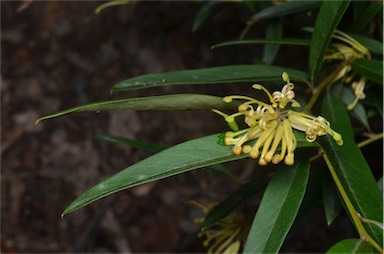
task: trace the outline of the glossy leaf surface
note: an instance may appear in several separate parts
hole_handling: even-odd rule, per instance
[[[288,73],[291,80],[307,83],[308,77],[306,73],[288,68],[261,64],[256,65],[236,65],[187,70],[176,71],[156,74],[148,74],[134,77],[123,81],[117,84],[113,87],[113,91],[120,91],[125,90],[140,89],[159,86],[170,85],[199,84],[217,84],[224,83],[247,82],[253,82],[277,80],[282,81],[281,76],[284,71]]]
[[[175,110],[198,109],[236,109],[237,103],[225,103],[221,97],[198,94],[176,94],[172,95],[168,95],[145,97],[100,101],[78,106],[43,117],[38,120],[38,122],[44,120],[76,112],[92,111],[95,112],[113,110]]]
[[[139,185],[179,174],[195,169],[209,166],[229,161],[237,160],[248,157],[248,155],[235,156],[232,152],[232,147],[223,145],[224,134],[216,134],[196,139],[179,144],[162,151],[139,162],[121,171],[90,189],[80,196],[67,207],[63,213],[65,215],[81,208],[97,200],[117,192]],[[296,132],[297,136],[298,147],[314,146],[314,143],[308,143],[305,139],[305,135]]]
[[[383,203],[381,195],[371,171],[364,157],[353,138],[352,128],[345,107],[332,94],[327,93],[323,102],[322,115],[330,122],[333,129],[337,131],[343,136],[344,144],[339,147],[329,136],[321,137],[318,141],[329,158],[340,180],[356,211],[366,218],[377,221],[383,221]],[[382,244],[382,232],[373,226],[368,224],[364,224],[367,231],[379,244]]]
[[[333,34],[337,26],[348,6],[351,1],[323,1],[316,19],[315,25],[313,29],[309,58],[310,79],[312,83],[315,83],[321,67],[323,61],[323,57],[328,47],[331,40]]]
[[[350,254],[359,253],[375,253],[375,251],[371,245],[367,242],[363,241],[360,239],[346,239],[337,243],[330,248],[326,253],[329,254],[335,254],[346,253]]]
[[[282,166],[272,178],[265,192],[258,210],[255,217],[244,248],[244,253],[278,253],[288,232],[294,221],[301,204],[306,189],[309,173],[309,160],[301,153],[296,154],[297,162],[292,166]]]

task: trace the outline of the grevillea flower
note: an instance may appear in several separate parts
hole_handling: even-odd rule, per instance
[[[241,100],[245,101],[238,107],[238,112],[230,115],[224,113],[214,109],[213,111],[223,116],[233,131],[226,132],[224,141],[226,145],[233,145],[233,152],[236,156],[246,152],[250,157],[255,159],[259,158],[259,165],[265,165],[269,162],[276,164],[284,159],[285,164],[290,165],[294,164],[294,154],[297,144],[296,138],[293,132],[294,129],[304,132],[308,142],[314,142],[318,136],[331,135],[338,145],[342,145],[343,141],[340,134],[331,129],[330,124],[326,119],[320,116],[315,117],[305,113],[293,110],[301,105],[295,100],[294,85],[289,79],[288,74],[284,72],[282,76],[286,83],[281,91],[276,91],[271,94],[267,89],[258,84],[253,85],[253,88],[264,91],[269,99],[269,103],[262,102],[251,97],[235,95],[224,97],[223,100],[228,103],[234,100]],[[248,128],[239,130],[234,119],[242,115]],[[255,140],[255,144],[251,145],[247,142]],[[280,144],[280,152],[277,151]]]
[[[324,61],[332,61],[337,60],[342,61],[343,68],[341,68],[339,73],[332,82],[333,83],[347,75],[344,81],[346,83],[350,83],[356,75],[355,72],[351,72],[351,63],[356,60],[364,58],[371,59],[371,55],[368,49],[361,44],[350,36],[340,31],[336,30],[333,36],[333,38],[339,41],[331,44],[331,47],[327,51],[324,57]],[[365,98],[364,90],[366,82],[366,77],[359,77],[361,78],[357,81],[352,82],[352,88],[354,89],[355,99],[348,107],[349,111],[353,109],[359,100],[361,100]]]
[[[239,213],[232,213],[227,216],[212,225],[208,229],[204,229],[197,235],[200,237],[205,237],[203,245],[208,248],[207,252],[208,254],[215,253],[226,253],[228,254],[239,253],[242,246],[243,239],[241,238],[244,228],[244,217]],[[201,208],[202,212],[206,215],[212,209],[213,205],[205,206],[196,202],[190,202],[193,204]],[[204,217],[195,218],[195,223],[202,224],[204,220]]]

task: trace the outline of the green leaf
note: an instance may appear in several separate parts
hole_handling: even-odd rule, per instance
[[[207,2],[205,3],[204,3],[200,10],[198,12],[196,16],[194,21],[192,30],[193,32],[197,31],[208,18],[216,2]]]
[[[125,169],[98,184],[81,195],[64,210],[62,216],[66,215],[104,197],[129,188],[186,172],[192,170],[218,164],[224,162],[237,160],[248,157],[247,154],[236,156],[232,154],[232,147],[224,145],[223,140],[224,134],[215,134],[182,143],[169,148],[151,156]],[[295,132],[297,139],[298,147],[308,147],[315,145],[306,141],[303,133]]]
[[[321,1],[288,1],[290,2],[281,3],[281,4],[266,8],[251,17],[250,20],[254,22],[257,21],[264,19],[273,18],[279,17],[287,15],[301,12],[310,10],[319,7],[321,3]]]
[[[135,139],[132,139],[118,136],[106,135],[97,135],[94,137],[98,140],[107,142],[111,143],[127,145],[136,148],[155,153],[159,152],[167,148],[166,146],[143,142]]]
[[[337,131],[342,135],[344,142],[342,146],[337,146],[331,137],[327,136],[318,139],[319,143],[329,158],[340,180],[356,211],[360,213],[362,217],[377,221],[383,221],[383,203],[381,195],[371,171],[364,157],[353,138],[352,128],[345,107],[331,93],[327,93],[322,104],[322,115],[330,122],[333,129]],[[368,223],[365,227],[368,233],[382,246],[382,232]]]
[[[338,194],[334,183],[329,173],[325,173],[323,176],[323,200],[325,215],[328,226],[331,225],[331,224],[341,211],[343,207]]]
[[[349,35],[360,43],[368,49],[371,53],[383,55],[383,43],[381,42],[368,37],[358,35],[354,34],[347,34]]]
[[[106,135],[97,135],[95,136],[97,140],[103,141],[111,143],[127,145],[136,148],[144,150],[149,152],[156,153],[157,153],[169,147],[161,145],[156,144],[143,142],[139,140],[131,139],[123,137],[118,136]],[[228,177],[233,180],[237,179],[236,178],[233,174],[226,169],[222,164],[218,164],[206,167],[206,169],[217,174],[222,175]]]
[[[315,84],[322,64],[324,55],[328,47],[331,40],[333,34],[338,24],[351,1],[347,1],[342,0],[342,1],[323,1],[321,7],[317,16],[311,39],[311,44],[309,58],[310,79],[313,85]]]
[[[329,254],[352,253],[350,254],[357,253],[375,253],[375,251],[371,245],[367,242],[360,239],[346,239],[339,242],[338,242],[329,249],[326,253]]]
[[[353,70],[359,74],[366,77],[370,80],[382,85],[383,83],[383,63],[382,61],[374,60],[362,59],[358,59],[353,62],[352,65]]]
[[[137,89],[168,85],[200,84],[216,84],[223,83],[246,82],[253,82],[282,80],[281,76],[284,71],[288,73],[291,80],[307,83],[308,77],[306,73],[288,68],[268,65],[258,64],[260,65],[236,65],[187,70],[169,72],[154,74],[148,74],[134,77],[123,81],[115,85],[112,90],[117,91]]]
[[[276,174],[272,178],[265,192],[262,200],[253,222],[251,229],[244,247],[244,253],[277,253],[281,246],[293,223],[302,201],[305,192],[309,174],[309,159],[305,157],[303,153],[300,153],[295,157],[299,158],[293,166],[282,166]]]
[[[225,200],[221,202],[212,209],[206,216],[201,226],[202,228],[206,228],[212,225],[216,222],[222,219],[232,212],[235,209],[246,201],[250,197],[254,195],[266,186],[268,181],[270,177],[264,174],[259,174],[258,178],[251,181],[241,186],[234,192],[228,196]]]
[[[225,46],[239,45],[246,44],[268,44],[285,45],[306,46],[310,46],[310,41],[305,39],[287,38],[283,38],[279,39],[245,39],[229,41],[213,45],[211,48],[213,49]]]
[[[280,39],[282,36],[282,32],[283,24],[281,19],[272,19],[268,24],[266,31],[266,39]],[[272,64],[276,57],[280,47],[277,45],[265,44],[263,52],[262,61],[268,64]]]
[[[364,29],[372,20],[375,16],[383,7],[383,2],[381,1],[373,4],[367,8],[361,13],[359,15],[349,28],[350,31],[356,33],[357,33]]]
[[[238,107],[237,103],[225,103],[221,97],[198,94],[175,94],[173,95],[169,95],[145,97],[112,100],[100,101],[78,106],[43,117],[37,120],[37,123],[43,120],[61,116],[69,113],[91,111],[97,112],[111,110],[176,110],[199,109],[233,109]]]

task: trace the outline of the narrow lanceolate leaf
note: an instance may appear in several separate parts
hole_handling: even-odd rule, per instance
[[[169,95],[145,97],[134,98],[113,100],[100,101],[78,106],[46,116],[40,118],[36,122],[76,112],[80,112],[91,111],[96,112],[114,110],[175,110],[198,109],[233,109],[237,107],[236,103],[225,103],[221,97],[198,94],[172,94],[174,95]]]
[[[223,134],[216,134],[204,137],[185,142],[162,151],[123,170],[98,184],[80,196],[65,209],[62,215],[65,215],[81,208],[97,200],[120,191],[139,185],[183,173],[194,169],[206,167],[229,161],[237,160],[248,157],[248,155],[235,156],[232,152],[232,147],[223,145]],[[313,146],[313,143],[309,143],[305,140],[305,136],[300,133],[297,137],[298,147]]]
[[[299,152],[296,156],[298,159],[293,166],[282,166],[276,174],[272,178],[265,192],[262,200],[253,222],[252,226],[245,244],[244,253],[278,253],[293,223],[302,201],[307,184],[309,173],[309,159]]]
[[[330,248],[326,253],[329,254],[334,254],[347,253],[351,254],[364,253],[375,253],[375,251],[373,247],[367,242],[360,239],[346,239],[337,243]]]
[[[309,59],[310,79],[313,84],[316,82],[318,74],[320,70],[325,52],[329,45],[332,36],[337,26],[348,6],[351,1],[342,0],[340,1],[323,1],[321,7],[317,16],[311,40],[311,43]]]
[[[370,80],[382,85],[383,83],[383,63],[382,61],[374,60],[362,59],[358,59],[352,63],[352,67],[354,71],[361,75],[366,77]]]
[[[225,46],[239,45],[246,44],[269,44],[284,45],[305,46],[310,46],[310,41],[306,39],[286,38],[282,38],[280,39],[246,39],[229,41],[217,44],[216,44],[211,47],[212,49]]]
[[[263,174],[259,174],[257,179],[251,181],[241,186],[234,192],[228,196],[225,200],[221,202],[211,210],[209,212],[206,216],[201,226],[202,228],[206,228],[212,225],[216,222],[219,221],[228,215],[240,205],[244,203],[248,198],[254,195],[266,186],[270,176]]]
[[[337,131],[343,136],[344,144],[341,146],[336,145],[332,138],[328,137],[323,137],[318,140],[324,151],[328,156],[347,194],[356,210],[362,217],[377,221],[383,221],[383,203],[381,195],[371,171],[364,157],[353,138],[352,128],[348,119],[348,115],[344,106],[331,93],[327,93],[323,102],[322,115],[331,122],[332,128]],[[382,231],[369,224],[363,225],[369,234],[382,246]]]
[[[135,89],[140,89],[159,86],[172,85],[197,84],[215,84],[241,82],[254,82],[275,80],[280,81],[283,72],[287,72],[291,80],[308,83],[308,77],[306,73],[288,68],[268,65],[258,64],[260,65],[236,65],[187,70],[153,74],[149,74],[133,77],[116,84],[112,89],[114,91],[130,90]]]
[[[280,17],[287,15],[301,12],[310,10],[318,7],[321,5],[321,1],[290,1],[288,2],[282,3],[278,5],[266,8],[261,11],[250,18],[250,20],[254,22],[257,21],[264,19]]]

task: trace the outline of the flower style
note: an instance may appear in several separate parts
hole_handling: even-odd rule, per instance
[[[290,109],[286,109],[288,105],[293,108],[301,107],[295,99],[294,84],[290,82],[288,74],[284,72],[282,78],[286,83],[281,91],[276,91],[271,94],[267,89],[258,84],[253,85],[253,88],[264,91],[269,98],[270,104],[265,103],[250,97],[235,95],[224,97],[223,100],[228,103],[234,100],[246,100],[238,108],[238,112],[231,115],[226,114],[217,110],[212,110],[223,116],[233,131],[226,132],[224,141],[226,145],[233,145],[233,152],[236,156],[246,152],[250,157],[255,159],[259,158],[258,164],[265,165],[269,162],[276,164],[284,159],[285,164],[290,165],[294,164],[294,154],[297,144],[293,129],[304,132],[308,142],[314,142],[318,136],[322,136],[328,134],[332,136],[338,145],[342,145],[343,141],[341,135],[330,128],[330,123],[324,118],[320,116],[316,117]],[[245,122],[249,128],[239,130],[234,118],[239,116],[245,116]],[[256,140],[252,147],[248,142],[252,140]],[[281,147],[280,154],[276,152],[281,143]]]
[[[332,43],[330,48],[328,49],[323,59],[327,61],[338,60],[342,61],[343,69],[342,67],[338,74],[332,82],[333,83],[345,76],[351,71],[351,63],[356,60],[364,58],[371,59],[371,55],[368,49],[354,39],[348,35],[340,31],[336,30],[333,38],[344,43]],[[366,77],[361,77],[359,81],[354,81],[352,84],[352,88],[354,89],[355,99],[348,107],[349,111],[353,109],[359,100],[361,100],[365,98],[364,90],[366,82]],[[353,71],[350,75],[345,78],[345,83],[350,83],[356,74]]]
[[[232,213],[219,221],[215,223],[207,229],[203,229],[198,235],[200,237],[204,237],[206,238],[203,243],[204,247],[208,247],[207,254],[216,253],[226,253],[230,254],[235,253],[239,253],[242,246],[243,239],[241,239],[242,234],[244,227],[244,217],[239,213]],[[192,202],[191,203],[200,207],[205,215],[212,209],[213,205],[205,206],[196,202]],[[195,223],[202,224],[204,220],[204,217],[195,218]]]

